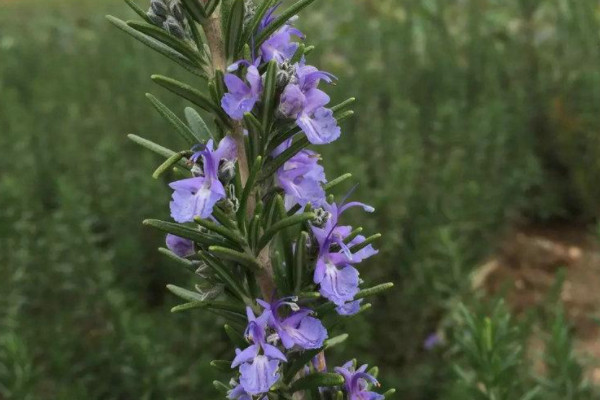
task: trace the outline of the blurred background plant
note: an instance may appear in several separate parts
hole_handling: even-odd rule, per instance
[[[469,380],[455,373],[455,363],[469,376],[477,369],[469,343],[491,325],[499,336],[498,354],[522,348],[507,376],[527,377],[514,381],[520,397],[539,386],[533,396],[549,399],[593,399],[583,368],[574,356],[565,312],[555,311],[554,323],[540,322],[548,336],[542,372],[535,374],[526,338],[533,320],[548,314],[534,310],[525,320],[510,317],[508,307],[497,308],[474,297],[470,274],[498,245],[498,241],[512,225],[561,221],[593,227],[599,215],[600,181],[600,7],[596,0],[457,0],[328,0],[306,11],[303,29],[318,46],[313,62],[345,82],[332,90],[333,103],[356,95],[356,119],[344,123],[345,135],[324,159],[331,178],[350,169],[361,184],[356,195],[378,208],[374,217],[355,216],[357,223],[385,235],[381,255],[363,269],[374,280],[394,280],[398,288],[352,325],[349,344],[363,361],[380,365],[384,384],[398,388],[397,399],[464,399]],[[160,161],[126,140],[125,133],[139,133],[161,144],[169,127],[147,104],[141,94],[155,90],[148,76],[154,72],[176,77],[185,74],[115,30],[104,20],[104,14],[131,15],[119,0],[0,1],[0,199],[0,399],[169,399],[216,398],[209,382],[220,374],[207,363],[226,352],[224,336],[202,326],[216,322],[202,312],[191,318],[167,313],[175,302],[163,289],[167,281],[185,286],[188,277],[155,252],[163,237],[140,224],[145,217],[165,217],[169,195],[146,176]],[[434,331],[457,331],[432,350],[424,350],[423,342]],[[472,311],[456,312],[459,301]],[[181,111],[184,105],[172,102],[167,105]]]

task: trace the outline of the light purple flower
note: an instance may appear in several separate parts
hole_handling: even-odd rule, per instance
[[[312,66],[306,66],[303,61],[295,65],[295,74],[291,81],[284,90],[280,100],[279,111],[283,116],[294,119],[312,144],[323,144],[330,143],[339,138],[341,131],[331,110],[324,107],[331,100],[327,94],[317,88],[321,80],[330,83],[335,78],[330,74],[323,72]]]
[[[337,311],[339,315],[349,316],[354,315],[360,311],[360,306],[363,300],[364,299],[361,299],[353,301],[344,304],[344,305],[336,307],[336,311]]]
[[[319,207],[326,203],[326,193],[322,186],[326,181],[324,169],[319,163],[320,157],[317,153],[309,150],[302,150],[283,165],[277,172],[277,179],[279,186],[285,191],[285,198],[284,198],[286,209],[290,209],[295,205],[306,206],[309,202],[314,207]],[[291,144],[290,140],[275,151],[273,156],[277,155]]]
[[[292,18],[263,42],[260,48],[262,58],[266,63],[274,59],[280,64],[292,58],[300,45],[292,40],[293,35],[303,40],[304,36],[301,31],[291,25],[294,19]],[[281,4],[281,2],[268,10],[259,27],[259,33],[262,31],[275,20],[273,15],[275,11]]]
[[[327,331],[320,320],[310,316],[312,311],[305,308],[300,308],[293,302],[294,298],[285,298],[273,302],[270,304],[258,299],[258,303],[262,306],[270,313],[269,324],[277,333],[282,342],[283,346],[287,349],[291,349],[295,347],[302,349],[317,349],[323,346],[323,342],[328,336]],[[294,311],[286,317],[280,317],[280,308],[287,305]]]
[[[176,255],[183,258],[193,255],[195,253],[193,241],[175,235],[169,234],[166,237],[166,242],[167,248],[173,252]]]
[[[367,368],[366,364],[354,371],[354,363],[350,361],[340,367],[336,367],[335,371],[344,377],[345,381],[343,388],[347,395],[348,400],[383,400],[385,396],[368,390],[369,383],[379,387],[378,381],[371,375],[365,372]]]
[[[263,88],[262,79],[256,65],[249,64],[248,62],[241,61],[232,65],[227,71],[233,72],[242,65],[247,65],[246,79],[247,83],[234,74],[230,73],[226,74],[224,79],[228,92],[223,97],[221,101],[221,105],[224,110],[232,119],[237,120],[243,119],[244,114],[252,111],[256,103],[260,98]]]
[[[436,347],[442,343],[442,339],[440,335],[437,333],[431,333],[425,340],[423,344],[424,349],[429,351],[434,349]]]
[[[240,376],[240,384],[245,392],[251,395],[256,395],[267,393],[270,389],[278,380],[280,376],[278,372],[280,361],[286,362],[287,360],[284,354],[277,348],[266,341],[266,330],[268,321],[271,315],[269,312],[264,312],[257,319],[252,311],[248,306],[247,313],[249,323],[246,332],[246,337],[252,344],[244,350],[236,349],[236,356],[233,361],[231,367],[235,368],[239,366]]]
[[[377,253],[373,248],[368,246],[362,250],[353,254],[350,250],[350,246],[364,241],[364,237],[353,239],[348,245],[344,241],[352,229],[348,226],[338,226],[338,220],[342,213],[352,207],[361,207],[368,212],[375,211],[372,207],[356,202],[352,202],[339,207],[335,204],[326,204],[323,208],[330,215],[323,227],[312,226],[313,234],[319,246],[319,251],[314,276],[314,282],[320,285],[320,293],[339,307],[338,311],[345,315],[352,312],[356,309],[357,304],[347,305],[348,302],[352,302],[359,289],[359,272],[352,266]],[[330,250],[333,245],[337,245],[340,249],[337,253]]]
[[[172,218],[177,222],[182,223],[194,221],[194,217],[208,218],[212,213],[214,205],[220,200],[225,198],[226,194],[223,185],[218,178],[219,163],[223,160],[234,161],[236,158],[236,147],[235,140],[228,136],[219,143],[218,149],[214,150],[212,139],[207,143],[206,148],[192,156],[191,160],[195,162],[202,158],[203,170],[203,176],[196,177],[173,182],[169,185],[174,191],[170,204],[171,214]]]

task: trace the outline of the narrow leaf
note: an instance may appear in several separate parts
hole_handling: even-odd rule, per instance
[[[223,372],[231,372],[231,366],[232,362],[231,361],[221,360],[214,360],[210,362],[211,366],[216,369]]]
[[[139,136],[132,134],[128,134],[128,138],[134,142],[150,150],[155,153],[160,155],[166,158],[169,158],[177,154],[175,151],[171,150]],[[184,160],[179,160],[177,163],[178,166],[185,168],[189,170],[190,168]]]
[[[294,293],[298,294],[301,291],[303,282],[302,281],[303,276],[304,272],[307,267],[307,257],[306,253],[309,237],[307,232],[301,231],[298,239],[296,245],[296,251],[295,255],[293,275],[294,289]]]
[[[269,126],[270,126],[276,103],[275,95],[276,96],[277,77],[276,79],[278,66],[276,61],[273,60],[269,62],[266,73],[263,94],[263,100],[264,104],[263,106],[261,126],[262,126],[262,131],[266,133],[269,132]]]
[[[159,53],[175,62],[190,72],[200,77],[207,78],[205,71],[193,63],[183,55],[155,39],[132,28],[125,22],[115,17],[109,15],[105,17],[114,25],[118,28]]]
[[[175,154],[169,158],[164,162],[154,171],[153,175],[152,175],[154,179],[157,179],[165,172],[170,169],[182,159],[186,153],[187,152],[181,152]]]
[[[198,142],[204,142],[210,139],[217,140],[212,134],[205,122],[198,112],[194,109],[190,107],[186,107],[184,111],[186,119],[189,125],[194,136]]]
[[[181,265],[189,271],[191,272],[195,272],[197,268],[195,264],[191,261],[184,258],[178,256],[171,251],[165,248],[162,248],[162,247],[157,250],[162,254]]]
[[[221,245],[225,243],[219,238],[208,235],[196,229],[183,225],[175,223],[151,219],[143,221],[143,225],[151,226],[164,232],[173,234],[181,237],[186,238],[205,246],[216,245]]]
[[[307,213],[297,214],[296,215],[285,218],[272,225],[271,227],[267,229],[259,241],[258,246],[258,251],[265,247],[278,232],[291,226],[303,223],[312,219],[315,217],[315,214],[311,212]]]
[[[243,29],[244,13],[245,9],[244,4],[244,0],[235,0],[229,12],[226,34],[226,54],[229,60],[235,59],[239,48]]]
[[[349,249],[351,253],[355,253],[363,249],[378,239],[381,238],[381,234],[376,234],[367,238],[362,242],[353,246]]]
[[[335,179],[329,182],[323,186],[324,190],[330,190],[336,186],[349,179],[352,177],[352,173],[346,173]]]
[[[306,390],[317,389],[320,387],[324,387],[339,386],[344,384],[344,379],[341,375],[334,373],[313,373],[299,379],[292,384],[290,390],[292,392],[296,392],[302,390]]]
[[[217,246],[212,246],[208,249],[213,255],[217,256],[222,259],[233,261],[250,269],[256,271],[262,268],[255,258],[245,253],[239,252],[228,248]]]
[[[194,220],[197,224],[230,240],[234,243],[241,245],[245,245],[245,239],[237,232],[233,230],[223,226],[217,224],[213,222],[199,217],[195,217]]]
[[[394,285],[394,283],[390,282],[382,284],[370,288],[364,289],[357,293],[357,294],[354,299],[356,300],[367,297],[377,295],[387,290],[391,289]]]
[[[240,206],[238,210],[238,224],[241,226],[245,225],[244,222],[246,218],[247,209],[248,205],[248,201],[253,190],[255,185],[258,174],[261,169],[262,165],[262,157],[257,157],[252,166],[247,180],[240,199]]]
[[[134,21],[127,21],[127,25],[136,30],[157,40],[181,54],[187,58],[191,63],[200,65],[205,63],[201,56],[196,50],[191,48],[187,43],[179,39],[160,28],[150,23]]]
[[[186,84],[164,76],[158,75],[154,75],[150,78],[156,83],[170,91],[186,99],[205,110],[213,113],[218,117],[222,119],[222,121],[228,124],[228,118],[218,106],[198,90]]]
[[[125,0],[125,3],[139,16],[147,22],[150,23],[151,21],[149,17],[147,16],[146,12],[144,12],[142,8],[141,8],[132,0]]]
[[[180,136],[191,146],[192,146],[198,143],[198,141],[194,134],[189,127],[185,124],[166,106],[150,93],[147,93],[146,96],[160,115],[172,125]]]

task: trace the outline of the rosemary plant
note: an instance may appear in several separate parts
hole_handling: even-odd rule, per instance
[[[152,75],[153,82],[197,106],[185,109],[185,121],[151,94],[146,97],[187,143],[187,148],[172,150],[132,134],[130,139],[167,159],[154,173],[155,179],[172,169],[183,178],[169,184],[173,192],[170,210],[174,222],[149,219],[143,223],[167,233],[166,246],[159,251],[193,272],[199,281],[193,290],[170,285],[168,289],[186,302],[173,308],[174,312],[203,309],[227,320],[224,329],[232,343],[231,360],[214,360],[211,365],[228,373],[226,381],[213,383],[228,399],[386,399],[394,390],[379,394],[376,368],[358,367],[355,360],[336,368],[327,367],[325,351],[348,338],[345,333],[332,334],[342,318],[349,318],[371,307],[364,299],[394,286],[390,282],[361,290],[357,264],[377,253],[372,244],[380,235],[362,236],[362,229],[342,224],[342,215],[351,207],[373,212],[372,206],[349,200],[350,193],[338,200],[329,191],[352,177],[348,173],[328,182],[318,154],[307,147],[329,144],[341,136],[340,121],[352,116],[353,97],[331,108],[329,96],[319,87],[337,80],[334,76],[308,64],[307,56],[313,48],[304,42],[305,37],[293,24],[297,14],[315,0],[301,0],[283,10],[275,0],[222,0],[152,0],[147,12],[131,0],[125,0],[142,20],[125,22],[109,15],[108,19],[122,30],[208,83],[208,92],[165,76]]]

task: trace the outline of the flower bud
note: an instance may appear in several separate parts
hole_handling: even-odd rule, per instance
[[[165,21],[165,18],[158,15],[154,12],[152,8],[151,8],[147,11],[146,15],[154,25],[161,27]]]
[[[276,79],[277,87],[281,90],[287,86],[290,82],[295,73],[295,69],[294,65],[290,64],[289,62],[285,61],[280,65],[276,75]]]
[[[198,177],[203,176],[203,171],[201,167],[197,164],[194,164],[192,167],[191,172],[194,177]]]
[[[314,210],[315,217],[314,218],[311,222],[312,225],[319,228],[323,227],[327,222],[331,216],[331,213],[330,213],[322,208],[319,208]]]
[[[229,183],[235,176],[236,171],[235,168],[235,162],[228,160],[224,160],[221,164],[219,168],[218,175],[220,181],[225,184]]]
[[[150,6],[152,11],[158,16],[165,18],[167,18],[168,14],[168,8],[164,1],[162,0],[151,0],[151,2]]]
[[[245,0],[244,5],[245,10],[244,11],[244,18],[243,25],[245,29],[252,21],[256,13],[256,6],[253,0]]]
[[[171,0],[170,4],[169,5],[170,14],[178,21],[183,24],[185,20],[185,15],[181,6],[181,4],[179,0]]]
[[[166,20],[163,25],[163,28],[168,32],[174,36],[180,39],[184,39],[186,37],[186,33],[183,27],[177,19],[176,19],[172,16],[168,16]]]

